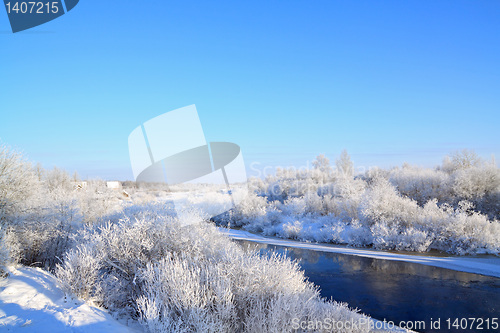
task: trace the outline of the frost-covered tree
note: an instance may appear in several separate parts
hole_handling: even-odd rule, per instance
[[[336,166],[339,172],[346,177],[353,177],[354,173],[354,165],[349,154],[348,154],[347,150],[344,149],[341,154],[340,156],[336,161]]]
[[[477,155],[475,151],[466,149],[453,153],[451,156],[446,156],[443,161],[443,170],[450,173],[454,172],[458,170],[462,170],[474,167],[480,167],[483,163],[482,159]]]
[[[313,188],[328,182],[333,175],[333,169],[330,165],[330,160],[323,154],[319,154],[316,158],[312,163],[313,167],[313,170],[309,170],[305,172],[298,173],[297,176],[299,176],[301,180],[301,185],[305,185],[304,179],[305,180],[312,180],[314,184],[310,182],[307,186],[308,190],[312,190]],[[308,192],[307,190],[301,192],[304,193]]]
[[[6,265],[9,263],[10,259],[10,253],[6,240],[5,228],[0,225],[0,278],[1,278],[5,275],[6,271]]]
[[[44,182],[45,188],[51,192],[72,192],[74,185],[73,187],[72,179],[68,172],[64,170],[55,167],[50,170],[45,172]]]
[[[422,206],[430,200],[432,199],[436,199],[441,203],[453,201],[452,178],[447,172],[428,168],[415,167],[405,163],[402,168],[394,168],[388,172],[388,178],[392,185],[394,185],[400,194],[417,201]]]
[[[316,157],[316,159],[312,162],[313,168],[319,170],[322,172],[330,172],[331,168],[329,159],[323,154],[321,154]]]
[[[21,154],[2,144],[0,147],[0,222],[5,221],[8,217],[26,212],[29,208],[30,199],[34,198],[40,192],[40,183],[35,173],[31,164],[25,160]]]

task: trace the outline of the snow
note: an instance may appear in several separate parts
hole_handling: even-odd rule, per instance
[[[379,259],[402,261],[449,269],[459,271],[496,277],[500,277],[500,257],[495,257],[491,256],[485,257],[468,257],[446,256],[419,255],[395,253],[384,251],[379,251],[353,248],[323,244],[311,243],[306,243],[297,241],[280,239],[258,235],[242,230],[218,228],[233,239],[244,240],[260,243],[319,251],[353,255],[370,258]]]
[[[94,333],[105,332],[131,332],[135,331],[112,318],[110,314],[103,310],[67,296],[56,278],[50,274],[40,269],[24,267],[17,269],[12,269],[8,277],[0,280],[0,332],[48,332],[52,333],[63,332],[90,332]]]

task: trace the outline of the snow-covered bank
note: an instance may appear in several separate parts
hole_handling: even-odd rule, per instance
[[[325,244],[309,243],[261,236],[242,230],[218,228],[233,239],[244,240],[260,243],[319,251],[353,255],[370,258],[410,262],[460,271],[496,277],[500,277],[500,258],[491,256],[487,258],[446,256],[419,255],[394,253],[383,251],[370,250]]]
[[[128,327],[123,325],[114,319],[104,310],[89,305],[77,299],[67,297],[59,282],[55,277],[40,269],[23,267],[12,271],[6,279],[0,279],[0,331],[15,332],[48,332],[52,333],[63,332],[90,332],[94,333],[105,332],[134,332]]]

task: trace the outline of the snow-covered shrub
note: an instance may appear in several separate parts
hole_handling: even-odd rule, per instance
[[[145,322],[155,321],[154,327],[158,328],[158,320],[164,321],[164,325],[159,327],[158,331],[228,332],[240,331],[247,332],[278,332],[289,331],[292,317],[303,318],[308,314],[304,306],[308,303],[321,302],[315,289],[304,281],[304,277],[294,264],[283,258],[275,256],[268,258],[240,253],[235,263],[226,261],[194,263],[191,259],[177,256],[164,258],[159,263],[150,265],[142,271],[141,278],[146,281],[146,295],[141,298],[141,313],[146,314]],[[154,303],[154,312],[150,307]],[[257,331],[257,327],[266,329]]]
[[[26,243],[36,243],[40,246],[36,246],[34,252],[40,253],[44,250],[41,246],[44,242],[44,237],[39,237],[41,233],[35,232],[22,233],[27,229],[24,221],[29,221],[37,224],[39,231],[45,235],[49,235],[52,231],[44,229],[37,221],[44,218],[41,215],[47,214],[47,209],[43,209],[42,205],[47,201],[43,191],[42,172],[41,168],[35,169],[29,162],[25,161],[22,155],[5,146],[0,146],[0,228],[2,228],[2,253],[10,252],[10,258],[15,261],[25,257]]]
[[[465,199],[473,202],[478,210],[489,215],[494,218],[500,218],[500,169],[494,165],[487,163],[480,166],[457,170],[453,175],[453,191],[458,200],[462,200]]]
[[[352,177],[349,172],[338,172],[342,168],[350,170],[352,164],[346,156],[338,160],[337,171],[329,172],[328,177],[318,177],[313,172],[321,171],[319,167],[299,172],[290,169],[282,170],[276,176],[267,178],[258,188],[279,186],[280,195],[266,191],[252,194],[229,215],[232,224],[253,232],[305,241],[328,242],[358,246],[372,246],[376,248],[415,251],[425,251],[436,249],[456,254],[500,253],[500,233],[498,220],[500,209],[500,171],[493,162],[482,162],[472,152],[458,154],[440,169],[425,169],[407,165],[387,171],[375,168],[370,170],[362,177]],[[300,191],[291,190],[293,182],[301,184]]]
[[[384,249],[424,252],[428,250],[432,242],[432,237],[429,236],[428,232],[411,227],[402,227],[399,225],[389,225],[384,222],[373,225],[370,229],[372,235],[373,243],[373,247],[377,249]]]
[[[363,217],[367,224],[371,226],[382,222],[388,224],[389,226],[398,224],[411,226],[413,222],[418,215],[419,211],[416,201],[403,197],[397,193],[396,189],[385,179],[379,179],[366,191],[362,206]]]
[[[372,183],[378,179],[383,178],[389,180],[390,170],[383,169],[379,167],[375,166],[376,167],[370,167],[365,173],[365,174],[358,176],[361,178],[365,180],[367,184],[371,185]]]
[[[249,192],[247,196],[243,201],[239,203],[231,214],[231,225],[238,227],[250,223],[259,223],[266,218],[268,212],[269,206],[267,198],[262,196],[258,196],[255,192]]]
[[[258,188],[265,188],[266,191],[256,192],[261,195],[265,195],[270,201],[278,201],[283,202],[288,199],[294,197],[300,197],[311,192],[316,192],[318,188],[331,181],[342,174],[333,170],[330,166],[329,161],[324,155],[320,155],[312,163],[314,168],[309,170],[290,168],[277,168],[276,172],[276,176],[268,176],[265,180],[267,187],[262,184],[257,184]],[[252,184],[256,184],[255,180]]]
[[[104,181],[97,180],[87,181],[88,184],[86,189],[76,191],[72,191],[75,198],[80,212],[83,218],[84,223],[89,224],[95,223],[101,220],[102,218],[122,209],[120,200],[117,198],[117,194],[112,189],[108,189]]]
[[[439,206],[437,199],[431,200],[423,207],[418,206],[415,201],[399,196],[387,183],[381,182],[368,192],[364,214],[373,234],[373,245],[378,248],[417,251],[426,251],[432,248],[456,254],[500,253],[500,223],[496,221],[490,221],[486,216],[474,211],[471,203],[463,201],[455,208],[447,204]]]
[[[435,200],[427,203],[420,214],[421,223],[434,233],[434,237],[432,247],[444,251],[460,255],[467,254],[472,254],[491,253],[496,254],[500,253],[500,221],[489,221],[487,216],[481,214],[473,211],[471,202],[461,201],[458,208],[454,208],[448,205],[438,207]]]
[[[37,193],[38,199],[29,211],[25,211],[16,218],[11,220],[9,231],[11,235],[10,247],[17,249],[17,260],[24,264],[29,265],[45,266],[47,268],[53,268],[67,250],[73,246],[72,235],[82,226],[83,216],[79,208],[79,199],[68,174],[58,168],[41,174],[41,187]]]
[[[474,151],[466,149],[462,149],[464,150],[454,152],[451,156],[445,156],[443,161],[442,168],[445,172],[452,173],[457,171],[480,166],[484,163],[482,160]]]
[[[33,167],[29,162],[25,161],[21,154],[4,145],[0,145],[0,224],[6,223],[9,220],[27,211],[31,208],[39,193],[41,185]]]
[[[0,278],[4,276],[6,273],[6,267],[7,265],[10,261],[10,251],[5,241],[6,235],[4,231],[4,229],[0,224]]]
[[[54,167],[53,169],[49,170],[43,172],[43,183],[44,187],[49,193],[58,192],[58,194],[63,193],[70,193],[74,188],[73,180],[68,173],[64,170]]]
[[[317,170],[321,171],[323,173],[330,173],[332,170],[329,159],[323,154],[321,154],[316,157],[316,158],[312,163],[314,169]]]
[[[432,199],[436,199],[440,202],[449,202],[453,195],[450,175],[443,171],[417,167],[413,167],[405,163],[402,168],[395,168],[390,171],[389,176],[389,180],[396,188],[399,193],[418,202],[420,206],[423,205],[428,201]]]
[[[360,205],[366,190],[367,185],[365,181],[359,178],[345,177],[339,177],[333,182],[319,189],[317,193],[323,197],[324,210],[326,214],[332,214],[341,219],[348,221],[359,219]]]
[[[71,286],[71,291],[76,295],[84,299],[91,300],[94,295],[99,295],[102,293],[99,282],[99,276],[102,266],[102,253],[92,246],[77,246],[76,249],[69,250],[64,257],[64,269],[58,269],[57,271],[58,277],[68,285]]]
[[[349,155],[346,150],[343,150],[340,156],[336,161],[336,166],[339,173],[343,176],[347,178],[352,178],[354,175],[354,165]]]
[[[490,219],[500,219],[500,170],[497,166],[493,156],[490,162],[479,158],[473,151],[463,150],[463,151],[455,153],[450,157],[446,157],[441,168],[450,175],[450,191],[453,195],[451,199],[447,202],[456,207],[458,203],[463,200],[471,201],[474,205],[475,210],[484,214],[488,215]]]
[[[67,172],[56,168],[46,171],[38,165],[34,167],[23,159],[21,155],[2,145],[0,149],[0,223],[7,234],[3,245],[9,249],[12,259],[27,265],[44,266],[48,268],[53,268],[55,264],[69,248],[73,247],[72,235],[78,230],[82,228],[84,223],[94,223],[104,216],[110,214],[117,206],[116,196],[107,188],[104,182],[89,181],[87,188],[77,190],[74,181]]]
[[[26,214],[21,218],[14,221],[10,224],[9,231],[9,246],[16,250],[17,260],[24,264],[29,265],[43,266],[47,268],[53,268],[56,263],[68,249],[72,247],[74,243],[71,237],[76,231],[82,227],[81,220],[81,216],[78,211],[74,206],[74,202],[65,202],[61,201],[43,210],[38,210],[30,214]]]
[[[328,318],[339,320],[357,320],[363,316],[350,311],[345,305],[322,300],[315,286],[307,280],[297,263],[278,255],[263,257],[254,252],[246,252],[238,245],[232,242],[212,225],[205,223],[186,223],[170,216],[160,215],[145,217],[135,215],[114,223],[109,223],[99,227],[91,226],[80,235],[80,245],[66,254],[63,264],[59,265],[56,273],[74,292],[108,308],[117,313],[126,314],[140,319],[149,332],[275,332],[292,331],[292,318],[303,320],[321,320]]]

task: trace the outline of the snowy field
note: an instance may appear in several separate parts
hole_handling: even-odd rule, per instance
[[[102,309],[88,304],[81,300],[68,296],[63,290],[60,281],[47,272],[40,269],[23,267],[25,268],[12,269],[7,279],[0,280],[0,331],[13,332],[54,333],[63,332],[100,333],[117,332],[121,333],[142,331],[130,327],[116,321],[109,313]]]

